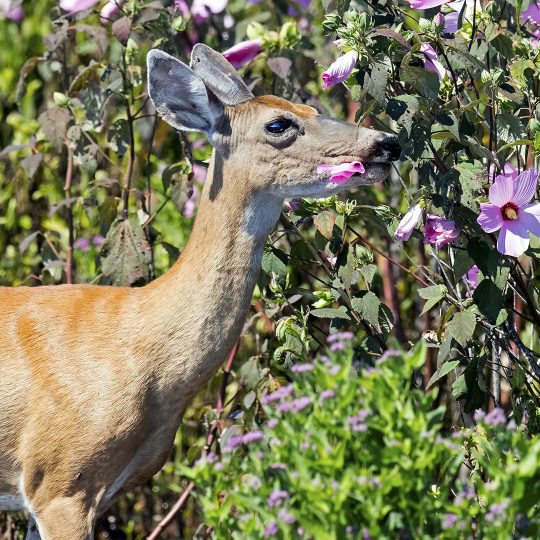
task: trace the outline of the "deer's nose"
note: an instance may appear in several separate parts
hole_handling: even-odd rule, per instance
[[[401,154],[401,148],[399,143],[397,137],[393,136],[385,136],[382,140],[378,141],[377,146],[377,152],[384,155],[389,161],[393,161],[398,160]]]

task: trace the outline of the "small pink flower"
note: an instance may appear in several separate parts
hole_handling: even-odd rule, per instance
[[[425,55],[424,66],[427,70],[433,71],[437,74],[440,80],[443,80],[445,76],[449,75],[449,72],[442,64],[438,59],[436,52],[432,46],[424,42],[421,46],[420,51]]]
[[[439,6],[446,4],[449,0],[407,0],[411,7],[415,9],[427,9]]]
[[[100,11],[100,20],[102,24],[106,24],[114,20],[119,13],[123,2],[123,0],[109,0],[102,8]]]
[[[361,174],[365,172],[365,168],[362,163],[353,160],[352,162],[344,163],[338,165],[326,164],[321,164],[317,166],[317,174],[322,174],[328,172],[330,173],[330,181],[337,184],[345,182],[348,179],[355,174]]]
[[[460,233],[459,229],[456,228],[454,221],[442,218],[438,216],[428,214],[425,225],[424,243],[435,244],[438,248],[448,244],[457,237]]]
[[[62,9],[70,13],[74,13],[88,9],[96,4],[100,0],[60,0],[59,5]]]
[[[504,254],[517,257],[526,251],[529,245],[529,232],[540,237],[540,204],[536,203],[528,204],[535,194],[538,181],[538,172],[534,169],[529,169],[518,176],[513,180],[506,176],[499,176],[489,189],[489,203],[481,203],[481,212],[477,221],[484,231],[490,233],[500,230],[497,243],[497,250]]]
[[[340,57],[330,65],[326,71],[322,73],[323,87],[323,91],[344,81],[348,78],[355,67],[358,60],[358,52],[351,50]]]
[[[256,39],[252,40],[242,41],[222,53],[225,58],[236,68],[242,67],[253,60],[261,51],[261,47],[262,39]]]
[[[409,239],[415,226],[417,225],[420,220],[422,216],[422,208],[418,203],[410,208],[401,220],[396,230],[395,235],[399,240],[405,241]]]

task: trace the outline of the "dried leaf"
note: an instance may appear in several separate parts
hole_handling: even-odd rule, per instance
[[[131,22],[130,17],[124,16],[113,23],[112,28],[112,33],[124,46],[127,45],[128,40],[131,32]]]
[[[114,286],[129,286],[149,281],[150,274],[151,254],[150,247],[146,239],[142,228],[137,221],[127,220],[118,220],[111,225],[101,252],[103,273],[109,278]]]

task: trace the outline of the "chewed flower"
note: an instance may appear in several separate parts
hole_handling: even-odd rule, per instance
[[[415,226],[417,225],[420,220],[422,216],[422,208],[420,204],[416,204],[410,208],[401,220],[395,232],[395,236],[400,240],[405,241],[409,239]]]
[[[460,232],[453,221],[434,215],[428,214],[425,225],[424,243],[433,244],[439,247],[443,247],[459,236]]]
[[[529,169],[518,176],[514,180],[506,176],[499,176],[489,189],[489,203],[481,203],[481,212],[477,221],[484,231],[490,233],[500,230],[497,245],[498,251],[504,254],[517,257],[523,254],[529,246],[529,232],[540,237],[540,204],[536,203],[528,204],[535,194],[538,181],[538,172],[534,169]]]
[[[323,85],[323,90],[336,85],[346,80],[352,72],[358,60],[358,53],[355,51],[349,51],[334,61],[322,75]]]
[[[350,162],[344,163],[338,165],[326,164],[321,164],[317,166],[317,173],[322,174],[328,172],[330,173],[330,181],[337,184],[345,182],[348,179],[355,174],[361,174],[365,172],[365,168],[363,164],[357,161]]]

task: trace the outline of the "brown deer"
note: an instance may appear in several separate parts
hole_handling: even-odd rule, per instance
[[[0,288],[0,510],[27,509],[35,521],[26,538],[49,540],[91,540],[96,517],[106,509],[114,496],[152,477],[163,465],[169,453],[184,410],[198,389],[215,373],[239,336],[260,268],[265,241],[275,225],[286,197],[320,197],[384,179],[401,152],[395,137],[317,114],[315,109],[272,96],[255,97],[223,56],[202,44],[194,46],[191,68],[162,51],[152,50],[148,56],[148,90],[159,114],[176,129],[204,132],[214,148],[207,181],[191,236],[179,260],[167,273],[145,287],[132,289],[82,285]],[[362,162],[366,171],[339,185],[330,181],[328,172],[317,173],[318,164],[340,164],[354,160]]]

